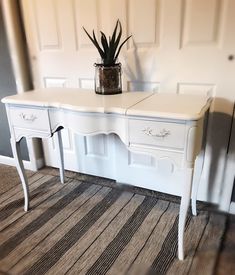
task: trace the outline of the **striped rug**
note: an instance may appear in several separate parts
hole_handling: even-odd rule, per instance
[[[182,261],[177,260],[177,238],[179,203],[173,200],[164,200],[155,193],[147,194],[136,189],[125,188],[115,185],[113,181],[96,177],[91,177],[77,174],[77,177],[66,177],[66,184],[61,184],[57,175],[38,173],[29,173],[29,179],[31,199],[31,209],[27,214],[23,210],[23,200],[21,186],[18,181],[9,188],[3,188],[0,197],[0,270],[1,274],[94,274],[134,274],[213,274],[225,227],[225,217],[215,212],[209,212],[202,207],[197,217],[188,216],[186,227],[185,238],[186,259]]]

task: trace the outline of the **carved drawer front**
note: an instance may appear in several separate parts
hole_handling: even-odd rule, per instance
[[[137,144],[162,147],[168,148],[183,149],[185,141],[185,124],[167,122],[157,121],[142,120],[131,119],[129,122],[129,138],[130,144]]]
[[[10,115],[11,123],[14,127],[21,128],[25,128],[31,130],[36,130],[45,132],[49,132],[50,130],[50,126],[48,114],[47,110],[43,109],[26,108],[16,107],[11,107],[10,110]]]

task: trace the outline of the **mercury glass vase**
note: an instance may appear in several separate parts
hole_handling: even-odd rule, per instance
[[[117,94],[122,93],[121,69],[121,63],[118,63],[112,66],[105,66],[102,64],[98,64],[96,63],[94,64],[95,68],[95,91],[97,94],[108,95]]]

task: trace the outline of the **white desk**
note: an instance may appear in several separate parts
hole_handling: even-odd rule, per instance
[[[61,181],[64,182],[64,166],[62,144],[60,129],[66,128],[83,135],[88,135],[116,133],[129,150],[149,154],[157,158],[168,158],[179,168],[185,170],[185,180],[182,193],[179,217],[178,244],[178,253],[179,259],[184,259],[183,242],[184,228],[191,195],[193,172],[195,160],[201,149],[203,132],[203,120],[211,102],[204,97],[187,95],[165,94],[157,94],[149,92],[134,92],[115,95],[98,95],[91,91],[85,91],[74,89],[61,89],[55,88],[29,92],[4,98],[2,101],[6,106],[11,134],[11,144],[16,164],[22,183],[25,201],[24,208],[26,212],[29,207],[29,190],[20,153],[19,142],[22,137],[30,138],[34,137],[43,138],[48,138],[55,134],[59,151]],[[196,186],[192,195],[192,201],[193,213],[196,214]]]

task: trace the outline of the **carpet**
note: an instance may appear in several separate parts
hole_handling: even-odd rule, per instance
[[[2,192],[0,196],[0,274],[118,274],[213,274],[218,254],[225,229],[226,216],[210,211],[200,204],[199,215],[195,217],[188,215],[185,234],[185,249],[186,257],[184,261],[179,261],[177,257],[177,237],[179,204],[177,200],[164,199],[155,192],[146,193],[136,189],[124,188],[120,185],[115,185],[114,181],[95,177],[77,174],[68,174],[65,184],[61,184],[58,176],[44,172],[28,173],[31,199],[30,204],[30,211],[26,213],[23,210],[23,194],[21,186],[14,176],[10,177],[8,168],[8,183],[13,177],[14,183],[9,183],[8,188],[1,187]],[[0,169],[1,178],[5,167]],[[16,174],[12,167],[12,175]]]

